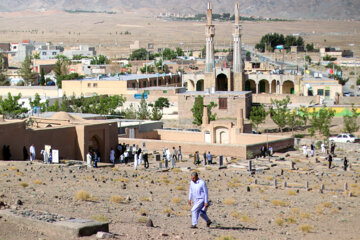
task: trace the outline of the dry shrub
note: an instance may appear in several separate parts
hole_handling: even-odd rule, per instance
[[[174,197],[174,199],[173,197],[171,201],[173,202],[171,203],[178,204],[181,202],[181,199],[177,197]]]
[[[227,205],[232,205],[237,201],[233,198],[228,198],[224,200],[223,203]]]
[[[243,185],[239,182],[241,181],[237,179],[233,179],[228,183],[228,187],[231,188],[241,187]]]
[[[240,216],[240,220],[243,222],[252,222],[253,220],[247,215],[244,214]]]
[[[235,240],[237,239],[230,235],[223,235],[221,236],[216,238],[216,240]]]
[[[150,198],[140,198],[140,201],[143,202],[149,202],[150,200]]]
[[[285,222],[293,224],[297,223],[296,222],[296,221],[294,217],[289,217],[285,219]]]
[[[90,201],[92,199],[90,194],[84,190],[80,190],[76,193],[75,198],[77,200],[86,201]]]
[[[253,206],[256,208],[259,208],[259,203],[257,202],[253,202]]]
[[[162,182],[166,185],[168,185],[170,182],[171,181],[167,179],[163,179]]]
[[[126,183],[129,182],[129,179],[125,178],[117,178],[119,179],[114,179],[115,182],[122,182]]]
[[[309,225],[305,224],[307,225],[301,225],[299,226],[299,230],[305,233],[309,233],[313,232],[314,228],[310,225]]]
[[[178,173],[181,172],[181,169],[179,168],[174,168],[173,167],[172,172]]]
[[[10,167],[9,169],[13,171],[19,170],[15,167]]]
[[[20,184],[23,188],[24,186],[24,188],[29,186],[29,184],[25,182],[20,183]]]
[[[210,171],[214,169],[213,168],[208,166],[206,166],[205,169]]]
[[[25,175],[21,172],[16,172],[15,174],[19,176],[22,176]]]
[[[112,170],[115,171],[119,171],[119,168],[117,167],[113,167]]]
[[[35,184],[41,185],[42,183],[43,182],[39,179],[37,179],[32,182]]]
[[[258,189],[259,193],[264,193],[264,189],[260,188]]]
[[[183,210],[190,211],[191,209],[191,205],[190,207],[187,203],[186,205],[182,205],[181,208]]]
[[[275,199],[270,202],[275,206],[277,206],[286,207],[290,205],[290,204],[291,203],[287,202],[281,200],[277,200]]]
[[[185,187],[183,186],[176,186],[175,189],[180,191],[184,191],[185,189]]]
[[[287,193],[287,195],[292,196],[297,194],[296,191],[292,190],[289,190]]]
[[[240,218],[240,213],[236,211],[232,211],[230,214],[231,217],[238,219]]]
[[[299,214],[300,218],[305,219],[309,219],[310,218],[310,214],[306,212],[302,212]]]
[[[105,223],[109,222],[109,218],[108,218],[103,215],[99,215],[95,216],[91,216],[91,219],[99,222],[105,222]]]
[[[317,205],[315,208],[316,213],[319,214],[323,214],[323,212],[324,210],[322,205]]]
[[[165,214],[169,214],[167,213],[171,214],[174,212],[169,208],[167,207],[168,208],[164,208],[162,212]]]
[[[161,178],[163,179],[167,179],[167,176],[166,175],[162,175]]]
[[[321,205],[326,208],[331,208],[332,206],[332,204],[328,202],[325,202]]]
[[[270,176],[267,176],[266,179],[270,181],[274,180],[274,178]]]
[[[334,214],[340,213],[338,212],[340,211],[336,208],[335,208],[330,212]]]
[[[300,209],[298,208],[291,208],[290,211],[295,214],[299,214],[300,213]]]
[[[279,226],[283,226],[284,222],[285,221],[281,218],[277,218],[275,221],[275,223]]]
[[[116,195],[110,197],[110,202],[117,203],[123,203],[124,202],[124,198],[120,196]]]
[[[138,220],[139,223],[146,223],[148,220],[148,218],[146,217],[140,217]]]
[[[144,216],[148,215],[148,211],[145,209],[139,209],[138,214],[142,216]]]

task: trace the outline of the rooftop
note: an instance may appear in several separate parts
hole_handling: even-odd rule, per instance
[[[175,75],[165,74],[166,75],[160,74],[126,74],[128,75],[111,76],[107,76],[99,78],[94,77],[92,78],[88,78],[72,80],[64,80],[67,81],[125,81],[142,79],[153,78],[167,76],[173,76]]]
[[[240,95],[245,95],[249,93],[251,93],[251,91],[217,91],[213,93],[209,93],[201,91],[190,91],[183,93],[178,93],[181,95],[229,95],[233,96]]]

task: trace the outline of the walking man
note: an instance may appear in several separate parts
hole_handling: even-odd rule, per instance
[[[36,153],[35,148],[33,143],[30,147],[29,151],[30,153],[30,160],[32,163],[35,159]]]
[[[87,167],[90,168],[92,167],[92,157],[90,152],[89,150],[86,156],[87,163]]]
[[[182,160],[182,153],[181,146],[179,146],[178,151],[178,161],[181,162]]]
[[[326,152],[326,150],[324,142],[322,142],[321,145],[321,151],[324,155]]]
[[[328,164],[329,162],[328,166],[330,170],[331,167],[333,158],[331,154],[329,154],[328,157]]]
[[[173,154],[172,158],[174,158],[177,163],[178,161],[177,155],[178,157],[177,151],[175,147],[173,147]]]
[[[315,146],[313,142],[310,147],[311,149],[311,157],[314,157],[315,151]]]
[[[191,228],[197,228],[197,224],[200,215],[206,222],[209,228],[212,223],[212,222],[209,218],[206,213],[208,206],[209,208],[208,197],[208,190],[205,182],[201,179],[199,179],[198,174],[197,172],[193,172],[191,175],[191,179],[189,193],[189,198],[188,203],[190,207],[191,205],[191,199],[193,202],[193,207],[191,208],[192,214],[192,224]]]

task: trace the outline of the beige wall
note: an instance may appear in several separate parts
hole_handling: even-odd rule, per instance
[[[309,104],[312,100],[315,104],[316,102],[316,96],[299,96],[291,94],[267,94],[264,93],[260,94],[254,94],[252,95],[252,99],[254,103],[271,104],[271,99],[276,100],[281,100],[289,96],[292,103],[300,103]]]
[[[9,92],[13,95],[11,96],[17,95],[21,92],[22,97],[34,97],[37,92],[41,97],[56,98],[61,96],[61,90],[54,86],[4,86],[0,86],[0,96],[5,96],[6,98]]]
[[[88,142],[93,136],[97,136],[99,138],[100,146],[100,153],[103,161],[109,162],[109,152],[111,147],[117,147],[117,124],[113,122],[84,125],[58,127],[50,128],[28,129],[25,126],[25,121],[7,121],[0,123],[0,159],[3,159],[2,149],[3,145],[10,145],[11,159],[16,160],[23,160],[23,147],[25,146],[28,151],[31,144],[34,144],[36,151],[36,158],[42,160],[43,158],[40,154],[41,149],[43,149],[45,145],[51,145],[53,149],[58,149],[60,158],[76,160],[85,160],[85,156],[88,150]]]
[[[228,95],[220,95],[216,94],[202,95],[204,98],[204,105],[208,104],[213,101],[214,103],[218,105],[217,107],[212,109],[212,113],[217,113],[217,119],[236,119],[236,112],[240,109],[244,109],[244,117],[248,117],[251,109],[252,97],[251,93],[245,93],[247,94],[235,95],[230,94]],[[194,104],[195,99],[198,95],[194,94],[192,95],[184,94],[180,94],[178,100],[178,105],[179,121],[182,122],[192,121],[193,117],[191,110]],[[227,104],[227,109],[219,109],[219,98],[221,98],[224,97],[228,99]]]
[[[63,94],[70,96],[74,94],[76,96],[81,96],[82,94],[85,96],[90,96],[95,94],[100,95],[118,95],[127,93],[127,81],[120,81],[116,80],[112,81],[86,80],[70,80],[62,81]]]
[[[166,141],[173,141],[186,142],[203,143],[204,141],[204,134],[201,132],[180,131],[169,130],[157,130],[158,133],[160,137],[159,139]]]

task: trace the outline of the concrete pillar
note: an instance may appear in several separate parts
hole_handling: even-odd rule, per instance
[[[256,94],[260,93],[259,92],[259,83],[256,83],[255,81],[256,87]]]
[[[242,130],[243,130],[244,124],[243,109],[241,108],[238,113],[237,122],[237,127],[241,129]]]
[[[283,94],[283,85],[281,83],[280,88],[280,94]]]
[[[202,124],[205,125],[209,124],[208,108],[209,107],[204,106],[203,113]]]

